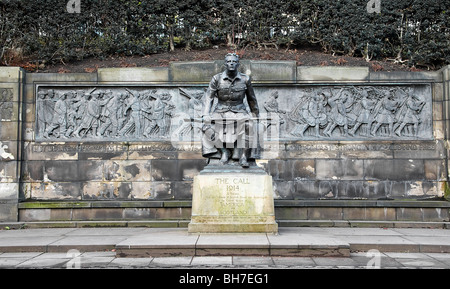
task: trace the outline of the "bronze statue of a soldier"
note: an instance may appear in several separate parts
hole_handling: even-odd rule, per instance
[[[259,110],[257,100],[249,76],[243,74],[238,71],[239,65],[239,55],[232,53],[225,55],[225,64],[226,70],[221,73],[214,75],[205,94],[202,115],[203,120],[202,155],[209,159],[219,159],[220,164],[226,164],[231,160],[238,160],[241,167],[249,167],[251,162],[260,157],[260,143],[254,139],[258,134],[260,130],[257,120],[259,116]],[[248,105],[250,112],[247,109],[246,102]]]

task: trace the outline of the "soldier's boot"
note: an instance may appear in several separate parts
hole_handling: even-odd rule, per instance
[[[79,138],[81,137],[79,134],[81,130],[81,128],[79,128],[72,134],[75,136]]]
[[[249,167],[249,164],[247,160],[247,154],[248,150],[246,149],[244,149],[241,156],[239,160],[239,163],[242,167],[247,168]]]
[[[319,128],[320,130],[319,124],[316,124],[315,127],[315,135],[316,137],[320,137]]]
[[[395,131],[396,134],[401,137],[401,132],[403,129],[405,125],[406,124],[402,123],[399,128]]]
[[[360,125],[360,123],[358,123],[347,133],[351,136],[353,136],[357,133],[356,132]]]
[[[221,148],[220,150],[222,155],[221,156],[220,162],[223,164],[226,164],[228,162],[230,155],[230,154],[229,150],[225,148]]]

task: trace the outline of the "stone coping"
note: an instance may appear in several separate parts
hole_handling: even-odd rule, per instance
[[[384,71],[372,72],[368,67],[312,66],[297,66],[295,61],[275,61],[241,60],[241,71],[251,76],[255,84],[276,83],[281,84],[304,83],[335,82],[371,82],[375,83],[380,82],[441,82],[449,66],[445,67],[438,71],[429,71],[414,72],[394,71],[390,72]],[[76,80],[88,83],[108,83],[112,82],[143,83],[158,83],[177,82],[207,84],[210,80],[211,76],[222,71],[222,61],[193,61],[191,62],[173,62],[167,67],[106,68],[99,68],[96,73],[27,73],[27,83],[38,83],[42,81],[63,82]],[[17,67],[2,67],[0,74],[0,82],[10,82],[11,75],[16,75],[21,68]]]
[[[450,208],[450,202],[442,200],[279,200],[275,199],[274,202],[275,207],[364,207],[390,207],[433,208]],[[18,203],[18,209],[52,209],[75,208],[156,208],[192,207],[192,200],[176,201],[29,201]]]

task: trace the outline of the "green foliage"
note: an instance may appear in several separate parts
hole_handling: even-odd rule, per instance
[[[368,60],[388,58],[412,66],[428,67],[434,69],[450,63],[450,0],[417,0],[381,1],[381,13],[367,13],[367,0],[263,0],[259,1],[241,0],[150,0],[80,0],[82,13],[68,13],[66,9],[67,0],[0,0],[0,41],[3,45],[0,51],[0,64],[10,64],[13,57],[24,56],[34,61],[65,62],[91,56],[104,57],[111,55],[142,55],[172,50],[177,46],[189,49],[200,49],[219,44],[226,44],[233,48],[260,47],[268,45],[290,47],[306,45],[319,45],[325,52],[362,57]]]

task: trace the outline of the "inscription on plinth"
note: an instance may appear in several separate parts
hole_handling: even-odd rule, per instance
[[[272,177],[266,174],[210,173],[212,174],[200,174],[194,178],[192,213],[192,217],[189,226],[189,232],[194,233],[259,232],[277,233],[277,225],[275,221],[272,185]]]

